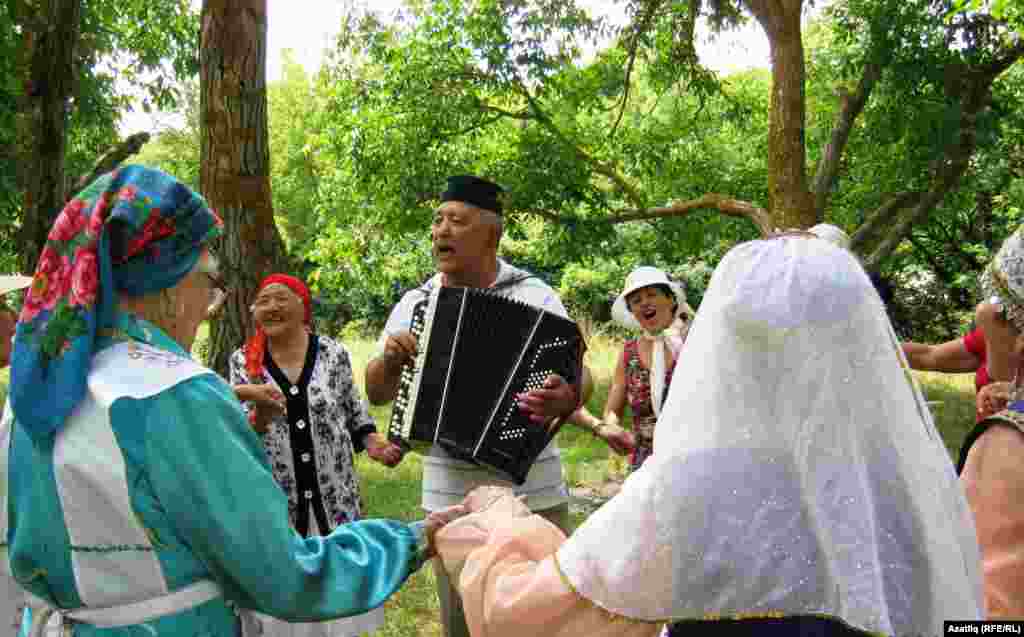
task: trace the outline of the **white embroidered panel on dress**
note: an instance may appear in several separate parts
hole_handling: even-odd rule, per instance
[[[106,606],[140,600],[166,594],[168,590],[159,560],[145,531],[132,508],[124,458],[110,423],[110,405],[119,398],[128,397],[137,399],[152,396],[186,379],[209,371],[189,360],[165,351],[134,343],[122,343],[105,350],[95,357],[89,380],[89,392],[57,437],[54,452],[55,479],[72,548],[72,565],[80,598],[88,606]]]
[[[13,415],[9,401],[5,401],[3,408],[3,415],[0,421],[0,542],[4,543],[0,551],[0,578],[10,576],[7,542],[9,524],[8,517],[8,487],[9,453]]]
[[[58,435],[54,452],[54,464],[57,487],[72,548],[72,565],[80,598],[88,606],[104,606],[153,597],[168,592],[158,559],[144,530],[136,520],[131,506],[124,459],[110,424],[109,413],[89,395],[76,409],[68,424]]]

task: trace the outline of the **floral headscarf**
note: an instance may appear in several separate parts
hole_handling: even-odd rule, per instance
[[[164,172],[139,166],[127,166],[100,177],[67,204],[51,229],[26,296],[18,324],[11,365],[10,399],[16,419],[35,439],[55,434],[83,397],[99,330],[113,325],[119,293],[133,297],[173,287],[191,271],[199,259],[202,246],[222,232],[223,223],[200,196]],[[124,245],[117,263],[111,258],[111,222],[115,220],[124,224]]]
[[[1024,225],[1008,237],[980,277],[980,286],[986,301],[1003,305],[1008,319],[1019,332],[1024,333],[1024,233]]]

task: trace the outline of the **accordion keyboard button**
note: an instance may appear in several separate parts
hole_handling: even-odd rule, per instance
[[[297,428],[301,430],[305,428],[306,424],[305,421],[300,419],[296,423]]]
[[[306,490],[304,493],[304,498],[308,500],[313,498],[313,494],[312,490]]]
[[[300,392],[299,391],[298,387],[294,386],[292,386],[289,391],[292,396],[296,395]]]
[[[308,463],[311,459],[311,454],[307,452],[301,454],[301,461],[304,463]]]

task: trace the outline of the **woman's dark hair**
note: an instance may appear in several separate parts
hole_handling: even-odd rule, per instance
[[[678,314],[679,306],[678,302],[672,289],[668,284],[662,283],[655,283],[635,290],[626,296],[626,305],[628,310],[632,311],[632,303],[630,299],[634,296],[635,293],[645,288],[652,288],[658,291],[674,302],[673,303],[672,313],[674,317]]]

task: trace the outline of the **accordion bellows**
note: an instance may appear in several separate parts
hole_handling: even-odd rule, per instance
[[[560,374],[580,394],[585,343],[577,324],[570,320],[532,306],[479,289],[440,286],[414,308],[411,331],[418,339],[417,358],[403,368],[389,426],[389,439],[407,447],[420,443],[438,444],[455,457],[494,469],[522,485],[532,464],[557,433],[558,427],[542,427],[532,423],[517,405],[516,394],[540,387],[550,374]]]

